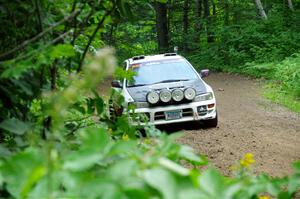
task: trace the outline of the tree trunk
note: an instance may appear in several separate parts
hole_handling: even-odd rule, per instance
[[[117,26],[116,24],[111,24],[109,30],[105,35],[104,33],[104,37],[107,42],[108,45],[113,46],[114,42],[114,33]]]
[[[169,47],[168,35],[167,18],[167,7],[165,3],[155,2],[156,18],[156,26],[157,34],[158,48],[160,53],[163,53],[168,51]]]
[[[204,14],[206,21],[206,27],[207,37],[207,41],[208,43],[212,43],[214,40],[211,30],[211,20],[210,11],[209,4],[209,0],[204,0],[203,2],[204,10]]]
[[[262,18],[262,19],[267,20],[267,16],[261,2],[261,0],[255,0],[255,3],[258,10],[259,14]]]
[[[202,6],[202,0],[195,0],[195,37],[194,39],[196,44],[196,48],[200,47],[200,39],[201,23]]]
[[[223,0],[224,4],[224,25],[227,26],[229,25],[229,4],[228,0]]]
[[[214,0],[211,0],[212,7],[213,15],[214,17],[216,14],[216,6]]]
[[[50,74],[51,88],[52,92],[54,90],[56,90],[56,86],[57,72],[57,64],[58,60],[56,59],[55,59],[50,69]]]
[[[38,28],[39,32],[42,32],[43,30],[43,25],[41,16],[40,1],[36,0],[33,2],[35,3],[37,18],[38,24]]]
[[[294,11],[294,9],[293,5],[292,0],[288,0],[288,6],[291,11]]]
[[[183,41],[183,48],[186,53],[189,49],[188,42],[187,43],[188,39],[188,29],[189,23],[188,23],[189,21],[188,16],[189,8],[189,4],[188,0],[186,0],[184,1],[183,12],[183,39],[182,37]]]

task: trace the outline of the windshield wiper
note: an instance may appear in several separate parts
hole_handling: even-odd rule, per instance
[[[138,87],[147,85],[149,84],[137,84],[128,86],[126,87]]]
[[[191,79],[172,79],[168,80],[164,80],[159,82],[153,83],[154,84],[164,83],[175,82],[185,81],[189,81]]]

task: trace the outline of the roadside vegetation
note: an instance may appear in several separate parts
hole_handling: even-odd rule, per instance
[[[266,94],[269,98],[289,106],[295,110],[299,110],[300,82],[300,70],[299,2],[285,1],[265,1],[265,10],[261,8],[261,2],[196,0],[192,2],[187,0],[177,1],[108,0],[100,1],[70,0],[44,1],[4,1],[0,6],[1,10],[0,19],[1,28],[0,63],[0,197],[5,198],[197,198],[293,198],[300,186],[300,162],[293,163],[294,173],[284,177],[272,177],[265,174],[257,174],[251,169],[256,160],[250,152],[233,164],[231,176],[225,176],[210,165],[204,155],[195,153],[191,147],[178,144],[174,141],[180,134],[168,135],[150,126],[146,126],[147,137],[142,137],[140,130],[130,125],[126,114],[115,121],[109,120],[106,101],[96,90],[106,76],[111,76],[117,70],[116,76],[131,76],[117,68],[125,58],[140,54],[154,54],[173,50],[173,46],[179,46],[179,52],[189,57],[198,69],[207,67],[213,70],[237,72],[271,80],[270,88],[280,91]],[[123,99],[114,92],[114,100],[121,104]],[[104,46],[113,46],[115,50]]]

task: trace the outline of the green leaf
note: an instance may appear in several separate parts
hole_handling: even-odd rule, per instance
[[[288,185],[288,192],[291,194],[295,193],[296,191],[300,189],[300,174],[294,174],[294,175],[290,177]]]
[[[296,161],[298,162],[293,163],[293,167],[295,171],[295,172],[300,174],[300,161]]]
[[[223,178],[217,170],[210,168],[209,168],[200,175],[199,180],[200,189],[206,193],[209,198],[221,198],[224,186],[224,180]]]
[[[63,172],[61,176],[62,181],[65,189],[66,189],[66,197],[61,197],[64,198],[106,198],[110,199],[121,198],[121,193],[117,184],[110,179],[109,179],[102,175],[101,176],[96,176],[92,175],[88,171],[86,172]]]
[[[110,151],[108,153],[109,156],[124,154],[124,152],[130,153],[133,152],[137,151],[137,142],[135,140],[131,140],[125,141],[119,140],[114,143],[114,144],[110,149]]]
[[[159,191],[162,195],[164,199],[173,199],[177,197],[176,195],[177,185],[175,177],[172,173],[164,169],[160,168],[156,168],[154,169],[146,170],[143,174],[143,176],[148,185]]]
[[[34,168],[31,173],[25,184],[23,186],[21,193],[22,197],[24,197],[25,198],[31,190],[32,188],[35,184],[37,182],[46,174],[46,168],[43,166],[39,166],[35,168]]]
[[[91,149],[95,151],[102,151],[106,145],[110,142],[110,137],[104,128],[90,127],[83,129],[80,133],[80,138],[82,141],[82,148],[87,149]]]
[[[256,195],[263,192],[267,192],[268,185],[271,183],[269,183],[270,179],[269,176],[265,175],[266,174],[263,174],[256,176],[251,179],[252,186],[249,186],[247,189],[248,194],[252,196]],[[270,191],[274,191],[271,186],[268,188],[271,188]]]
[[[92,114],[94,111],[94,99],[88,98],[86,99],[87,107],[87,112],[88,114]]]
[[[46,169],[44,163],[45,162],[43,154],[39,150],[32,148],[25,149],[26,150],[16,154],[3,163],[3,166],[1,166],[1,170],[5,184],[6,182],[7,190],[12,196],[17,198],[24,197],[29,193],[35,183],[36,184],[45,174]]]
[[[11,119],[4,120],[4,121],[0,123],[0,128],[1,128],[12,133],[19,135],[23,135],[26,131],[30,129],[31,125],[31,123],[21,121],[15,118],[11,118]]]
[[[4,63],[4,65],[6,68],[1,74],[1,78],[18,78],[25,72],[33,68],[38,66],[32,64],[31,60],[25,60],[16,63],[12,61],[8,61]]]
[[[167,3],[167,0],[155,0],[158,2],[163,3]]]
[[[75,56],[75,52],[73,46],[69,44],[59,44],[55,46],[54,46],[50,52],[50,54],[49,52],[51,58],[54,59],[67,58]]]
[[[7,157],[9,157],[11,154],[10,150],[4,145],[0,144],[0,158]],[[1,163],[0,165],[1,167]]]
[[[281,187],[286,187],[287,183],[288,183],[286,178],[281,178],[283,179],[277,178],[273,178],[275,179],[269,178],[265,180],[267,185],[267,192],[272,195],[277,196],[281,191]]]
[[[195,154],[194,149],[192,147],[185,145],[181,145],[179,151],[179,156],[197,165],[206,165],[208,164],[208,160],[203,156],[204,157],[201,157]]]
[[[97,112],[97,114],[99,114],[103,113],[104,109],[104,102],[102,98],[98,97],[94,99],[96,101],[94,101]]]
[[[82,171],[90,168],[99,162],[104,157],[103,152],[105,148],[110,141],[110,138],[105,130],[105,129],[93,127],[89,127],[85,129],[83,129],[80,133],[80,138],[82,141],[82,145],[81,145],[79,150],[78,151],[74,151],[68,155],[67,155],[64,163],[63,166],[64,169],[75,171]]]
[[[128,178],[134,175],[138,168],[137,162],[135,160],[129,159],[125,159],[127,160],[122,160],[118,161],[110,167],[107,171],[107,175],[112,179],[116,180],[121,183],[125,181]]]
[[[67,170],[76,171],[83,171],[88,169],[95,165],[95,164],[103,158],[103,155],[100,153],[95,153],[94,151],[84,150],[86,151],[81,151],[75,152],[71,154],[66,156],[66,160],[63,165],[63,168]]]
[[[93,93],[95,97],[94,100],[94,104],[96,108],[98,114],[101,115],[99,114],[103,113],[105,106],[104,101],[99,95],[97,92],[98,91],[93,90]]]
[[[189,170],[174,162],[168,159],[164,158],[160,158],[159,160],[159,164],[164,167],[180,175],[184,176],[188,176],[190,172]]]
[[[1,172],[1,168],[0,171],[0,186],[1,188],[4,182],[4,178],[2,173]],[[0,169],[1,167],[1,161],[0,163]]]
[[[277,198],[280,199],[291,199],[291,197],[288,192],[284,191],[280,192]]]

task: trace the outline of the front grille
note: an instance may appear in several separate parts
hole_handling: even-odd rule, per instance
[[[154,118],[156,120],[166,119],[165,118],[165,113],[163,112],[156,112]]]
[[[182,117],[186,117],[193,116],[193,109],[189,108],[185,108],[187,109],[182,109]],[[156,112],[154,116],[154,120],[164,120],[165,118],[165,111],[158,111],[160,112]]]
[[[185,109],[183,109],[182,116],[185,117],[189,116],[193,116],[193,109],[189,108]]]

